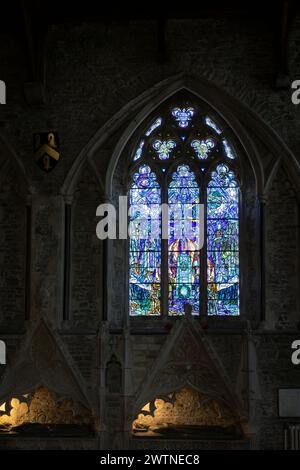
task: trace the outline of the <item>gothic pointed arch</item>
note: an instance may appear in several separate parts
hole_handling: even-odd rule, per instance
[[[121,172],[129,177],[130,236],[129,245],[129,313],[131,317],[166,315],[171,316],[183,315],[186,303],[191,307],[193,315],[212,315],[235,316],[240,315],[240,208],[242,204],[241,190],[247,188],[255,194],[255,179],[246,156],[235,135],[222,118],[205,102],[186,90],[181,90],[171,96],[151,114],[146,122],[141,124],[133,139],[131,145],[127,146],[123,159],[128,168]],[[169,214],[167,241],[163,235],[163,222],[160,210],[163,203],[168,203]]]
[[[12,190],[16,192],[21,196],[25,197],[30,195],[31,191],[30,186],[23,163],[19,157],[16,153],[13,148],[4,135],[0,134],[0,166],[1,170],[0,187],[2,191],[8,188],[7,184],[10,184]]]
[[[0,324],[6,325],[12,330],[16,331],[23,326],[27,310],[29,295],[27,287],[29,283],[28,269],[29,263],[28,248],[30,244],[30,238],[29,234],[31,229],[30,224],[31,190],[22,162],[12,147],[4,136],[0,133],[0,221],[2,241],[0,251],[0,258],[7,275],[1,284],[0,293],[0,307],[1,311]]]

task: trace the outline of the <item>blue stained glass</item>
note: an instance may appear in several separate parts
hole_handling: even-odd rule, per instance
[[[129,232],[131,240],[156,240],[161,236],[160,219],[153,219],[149,217],[148,219],[139,218],[139,217],[135,215],[135,220],[130,220],[129,227]]]
[[[238,185],[234,178],[234,174],[226,165],[220,164],[212,174],[207,190],[207,271],[208,293],[208,315],[239,315],[239,201]]]
[[[199,252],[197,251],[181,250],[183,251],[169,251],[169,283],[174,284],[186,283],[191,284],[199,284],[200,266],[200,259]],[[178,265],[180,262],[181,268],[180,272],[178,272]]]
[[[208,306],[207,310],[209,315],[219,315],[235,316],[239,315],[239,289],[237,284],[229,285],[224,285],[213,284],[208,286]]]
[[[148,165],[141,165],[136,173],[132,176],[132,183],[130,189],[130,205],[129,216],[130,240],[130,250],[129,257],[130,273],[129,308],[131,316],[160,315],[160,308],[161,248],[161,243],[160,239],[161,231],[160,207],[161,201],[161,190],[155,174]],[[156,231],[156,237],[152,236],[154,228]]]
[[[205,121],[206,125],[212,128],[217,134],[221,134],[222,132],[222,131],[212,119],[207,116],[205,119]]]
[[[139,145],[136,151],[134,156],[133,161],[136,161],[141,158],[143,149],[145,142],[143,139],[139,144]]]
[[[239,279],[239,259],[238,252],[222,251],[217,251],[213,252],[207,252],[208,264],[208,269],[207,276],[208,282],[225,283],[238,283]]]
[[[238,241],[239,237],[239,227],[238,220],[220,219],[210,219],[209,224],[207,228],[208,235],[207,240],[207,251],[238,251],[239,247]]]
[[[168,198],[169,203],[180,202],[184,204],[193,202],[194,203],[199,202],[199,187],[194,174],[187,165],[180,165],[175,173],[172,174],[172,180],[169,185]]]
[[[187,204],[177,203],[175,204],[169,204],[169,239],[170,249],[177,251],[179,249],[175,245],[180,242],[180,250],[199,250],[200,246],[200,227],[199,218],[200,216],[198,203],[192,204]]]
[[[236,159],[235,154],[232,148],[229,144],[227,140],[223,139],[222,142],[226,156],[230,159]]]
[[[139,168],[138,172],[133,175],[133,181],[131,185],[131,188],[135,188],[143,190],[148,190],[148,188],[159,188],[159,185],[156,179],[156,175],[155,174],[148,165],[141,165]]]
[[[153,238],[149,237],[144,239],[130,238],[129,242],[129,246],[130,252],[136,251],[140,252],[149,251],[154,251],[159,252],[161,248],[161,245],[160,238]]]
[[[155,140],[152,144],[152,146],[157,152],[160,160],[168,160],[172,149],[173,149],[177,146],[176,145],[175,141],[171,140],[165,140],[163,141],[159,140]]]
[[[173,200],[169,202],[168,206],[169,208],[169,215],[170,219],[183,220],[192,220],[199,219],[200,214],[199,213],[199,191],[180,191],[181,188],[176,190],[179,193],[179,197],[177,198],[173,191],[170,190],[170,193]],[[189,201],[192,200],[196,201],[192,204],[183,202],[184,201]],[[180,196],[184,197],[180,200]],[[190,195],[190,199],[186,198]],[[194,199],[191,198],[194,197]]]
[[[187,252],[196,251],[199,249],[197,245],[197,241],[196,237],[192,238],[187,238],[179,239],[174,237],[170,237],[169,244],[169,252],[179,252],[179,253],[183,252]]]
[[[210,218],[238,218],[238,206],[235,202],[236,198],[238,198],[238,188],[230,188],[214,187],[212,188],[208,188],[208,192],[210,199],[210,203],[207,207],[207,213]]]
[[[157,191],[157,187],[147,187],[144,189],[138,189],[132,186],[130,196],[130,204],[143,205],[160,203],[160,195]]]
[[[160,298],[161,294],[160,289],[160,284],[156,284],[150,283],[146,284],[140,283],[130,283],[130,291],[129,295],[130,301],[129,312],[131,316],[156,316],[160,315]]]
[[[234,173],[228,169],[226,165],[221,164],[217,167],[216,171],[212,173],[211,181],[209,183],[207,193],[209,201],[207,205],[207,213],[209,218],[221,218],[228,219],[229,218],[238,219],[238,205],[239,191],[237,183],[234,179]]]
[[[160,283],[160,252],[148,251],[139,251],[131,251],[130,256],[130,282],[139,284],[141,283],[145,284],[150,283]]]
[[[151,218],[152,220],[160,218],[161,210],[161,205],[157,203],[160,196],[149,191],[149,194],[141,196],[139,191],[133,190],[134,197],[131,197],[130,204],[129,213],[131,220],[137,219],[141,220],[142,219],[147,219]],[[148,203],[147,199],[150,200]]]
[[[219,164],[212,174],[206,189],[207,202],[206,213],[207,220],[206,229],[206,286],[200,286],[200,194],[199,185],[194,173],[186,163],[179,164],[172,176],[167,188],[169,211],[167,253],[162,263],[161,220],[161,189],[156,174],[149,165],[142,163],[132,177],[129,194],[129,231],[130,235],[129,248],[129,308],[131,316],[156,316],[161,314],[161,283],[162,267],[167,269],[168,315],[183,315],[185,304],[191,304],[193,315],[200,315],[200,289],[207,288],[207,315],[239,315],[240,302],[239,297],[239,188],[235,175],[226,164]],[[232,160],[237,157],[230,142],[225,139],[218,124],[207,115],[203,119],[214,137],[194,138],[191,142],[188,127],[194,129],[195,108],[186,106],[182,108],[176,106],[170,111],[177,126],[182,129],[176,141],[168,133],[165,139],[156,136],[155,130],[163,124],[163,117],[156,118],[146,131],[144,140],[140,140],[133,157],[134,162],[145,157],[149,162],[153,161],[153,151],[147,155],[143,153],[148,137],[151,136],[150,144],[157,154],[156,165],[161,161],[160,171],[165,172],[162,161],[169,160],[171,156],[184,156],[184,145],[189,145],[192,150],[186,155],[186,162],[192,152],[200,160],[199,169],[205,172],[205,160],[215,157],[212,150],[220,140],[226,159]],[[163,181],[170,179],[168,173]],[[173,150],[178,147],[178,152]]]
[[[190,107],[186,108],[182,108],[182,109],[177,107],[172,110],[172,114],[175,118],[178,123],[179,127],[184,128],[188,127],[189,123],[191,120],[194,114],[194,108]]]
[[[170,184],[169,189],[169,203],[172,204],[178,203],[187,204],[192,200],[196,203],[200,202],[199,201],[199,192],[198,187],[192,187],[194,186],[188,187],[189,186],[184,187],[180,187],[176,186],[176,182],[175,184],[171,186]],[[189,182],[186,178],[186,182],[188,186]],[[183,183],[183,181],[180,182]]]
[[[239,288],[237,283],[232,284],[228,283],[208,283],[208,300],[216,302],[221,301],[219,302],[227,301],[226,303],[230,304],[231,300],[234,305],[238,304]]]
[[[237,187],[238,185],[235,179],[235,176],[233,172],[229,170],[228,166],[224,164],[221,164],[217,166],[216,171],[212,172],[211,179],[208,186],[211,187]]]
[[[168,312],[170,316],[184,315],[184,305],[188,303],[192,306],[192,315],[199,315],[199,284],[176,283],[178,284],[169,284],[169,289]]]
[[[169,284],[169,292],[168,311],[169,315],[182,315],[184,312],[184,307],[186,303],[191,304],[193,315],[199,315],[199,305],[200,291],[199,287],[200,277],[200,266],[199,237],[196,230],[199,230],[198,219],[194,218],[199,212],[200,191],[194,174],[187,165],[180,165],[172,176],[172,180],[169,185],[168,192],[168,199],[170,206],[169,237],[168,244]],[[186,221],[186,214],[190,214],[190,219],[191,225],[194,230],[194,237],[190,232],[186,233],[185,225]]]
[[[129,250],[132,251],[142,251],[140,252],[147,251],[160,251],[160,245],[161,247],[160,238],[151,238],[150,236],[147,238],[140,238],[142,239],[130,237],[129,242]]]
[[[215,147],[215,142],[211,139],[207,139],[205,140],[194,140],[191,142],[191,146],[195,151],[197,155],[200,160],[206,160],[211,149]]]
[[[151,135],[151,134],[156,128],[160,126],[162,122],[162,118],[157,118],[152,124],[147,131],[145,135],[147,136],[147,137]]]

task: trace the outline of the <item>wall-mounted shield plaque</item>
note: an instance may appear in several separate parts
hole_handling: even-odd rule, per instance
[[[58,137],[57,133],[53,132],[46,132],[34,134],[34,157],[36,162],[41,169],[46,172],[50,172],[57,164],[60,158],[60,154],[58,148],[59,144],[58,141]]]

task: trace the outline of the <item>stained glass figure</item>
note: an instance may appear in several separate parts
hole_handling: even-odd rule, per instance
[[[145,142],[143,139],[139,144],[139,145],[136,151],[134,156],[133,161],[136,161],[141,158],[143,149]]]
[[[179,108],[177,107],[172,110],[172,114],[175,118],[178,123],[179,127],[184,128],[188,127],[189,123],[191,120],[194,114],[194,108],[190,107],[186,108]]]
[[[212,119],[207,116],[205,119],[205,121],[206,125],[212,128],[217,134],[221,134],[222,132],[222,131]]]
[[[161,244],[160,239],[161,221],[160,216],[161,192],[160,187],[155,174],[148,165],[142,165],[132,178],[132,183],[130,187],[130,200],[129,223],[130,234],[129,259],[129,281],[130,285],[129,296],[129,310],[131,316],[135,316],[160,315],[160,306],[161,290],[160,286],[161,272]],[[155,236],[152,235],[154,230]]]
[[[138,162],[138,170],[134,169],[132,174],[129,192],[129,309],[131,317],[158,316],[163,312],[171,316],[184,315],[190,308],[193,315],[200,315],[200,305],[209,315],[226,316],[236,316],[240,314],[239,255],[239,189],[236,176],[229,166],[230,160],[236,159],[236,154],[231,142],[227,139],[219,125],[207,115],[197,116],[199,129],[195,118],[196,108],[185,104],[185,107],[173,106],[167,115],[156,116],[139,142],[133,157],[133,162]],[[168,240],[162,242],[161,209],[162,196],[167,199],[169,211],[168,230]],[[206,192],[206,221],[205,234],[199,232],[205,228],[200,227],[200,207]],[[202,178],[205,185],[201,193],[197,177]],[[202,251],[200,245],[206,237],[206,249]],[[207,126],[206,133],[201,137],[201,131],[203,124]],[[211,165],[216,169],[210,175]],[[224,154],[223,163],[218,162]],[[196,164],[195,172],[190,167]],[[208,168],[207,159],[211,162]]]
[[[199,212],[200,194],[199,187],[194,174],[187,165],[180,165],[172,176],[172,180],[169,185],[168,190],[169,218],[168,260],[169,284],[169,290],[168,311],[169,315],[180,315],[184,314],[184,305],[188,303],[192,308],[192,314],[199,315],[200,279],[200,263],[199,240],[200,236],[199,225]]]
[[[236,159],[235,154],[232,148],[226,139],[223,139],[222,142],[226,156],[230,159]]]
[[[161,119],[160,117],[156,119],[152,124],[147,131],[145,135],[148,137],[149,136],[153,133],[152,132],[162,124],[162,117]]]
[[[206,160],[211,149],[215,147],[215,143],[212,139],[200,140],[196,140],[198,139],[191,141],[191,146],[195,151],[197,155],[200,160]]]
[[[208,289],[207,311],[208,315],[239,315],[239,199],[239,189],[233,172],[224,164],[220,164],[212,174],[207,190],[207,291]]]
[[[169,159],[170,154],[171,150],[175,148],[177,146],[176,145],[175,141],[171,140],[165,140],[163,141],[159,140],[155,140],[152,144],[152,146],[157,152],[160,160],[165,160]]]

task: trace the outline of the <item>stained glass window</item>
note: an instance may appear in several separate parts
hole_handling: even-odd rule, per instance
[[[179,127],[183,128],[187,127],[192,118],[194,114],[194,108],[190,107],[188,108],[175,108],[172,110],[172,114],[175,118],[178,123]]]
[[[130,315],[136,316],[153,315],[160,315],[160,299],[161,295],[160,290],[161,268],[160,215],[161,193],[155,174],[148,165],[142,165],[137,172],[133,175],[129,199],[130,207],[129,216],[130,230],[129,253]]]
[[[130,229],[129,252],[129,315],[137,317],[166,315],[179,316],[184,314],[186,303],[190,306],[193,315],[237,316],[240,312],[239,269],[239,208],[238,159],[232,139],[223,131],[221,118],[217,118],[217,124],[209,115],[209,111],[202,112],[201,104],[186,100],[175,103],[170,98],[170,106],[152,117],[145,127],[131,156],[131,177],[129,187],[129,217]],[[161,202],[168,203],[169,215],[167,226],[168,239],[163,240]],[[206,224],[202,227],[200,221],[201,205],[206,205]],[[204,248],[199,244],[206,240]]]
[[[155,140],[152,145],[153,147],[157,152],[160,160],[167,160],[169,157],[171,150],[176,147],[176,143],[172,140],[163,141],[159,140]]]
[[[205,121],[206,125],[212,128],[217,134],[221,134],[222,132],[222,131],[218,126],[212,119],[207,116],[205,119]]]
[[[168,264],[169,290],[168,311],[169,315],[182,315],[184,312],[184,304],[189,303],[192,307],[192,313],[199,315],[200,254],[199,249],[199,212],[200,194],[199,187],[194,174],[187,165],[180,165],[172,176],[172,180],[169,185],[168,192],[169,216]]]
[[[238,186],[233,173],[226,165],[220,164],[212,174],[207,190],[207,288],[208,292],[207,311],[209,315],[239,315],[239,201]]]
[[[204,140],[201,141],[197,139],[198,140],[194,140],[191,142],[191,146],[195,151],[199,159],[202,160],[207,159],[210,151],[215,145],[214,141],[212,139],[208,139]]]
[[[154,130],[161,125],[162,121],[162,119],[161,118],[157,118],[151,125],[148,130],[147,130],[145,135],[148,137],[150,135],[151,135]]]
[[[141,158],[144,144],[145,143],[143,139],[139,144],[139,145],[135,153],[133,160],[136,161]]]
[[[223,139],[222,142],[226,156],[230,159],[235,159],[235,155],[233,150],[232,148],[226,139]]]

